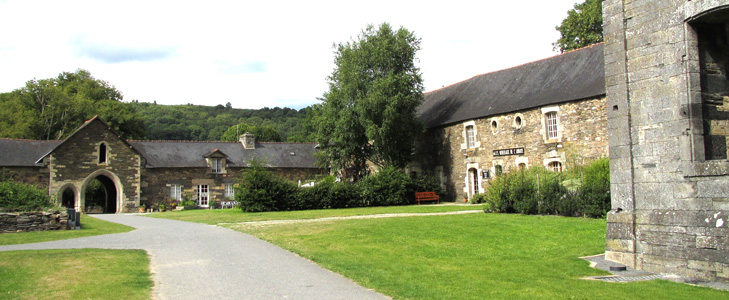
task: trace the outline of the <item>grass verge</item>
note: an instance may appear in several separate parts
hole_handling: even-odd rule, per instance
[[[590,268],[588,263],[577,257],[604,252],[605,220],[594,219],[498,214],[467,214],[461,215],[327,221],[314,223],[266,225],[256,224],[231,224],[225,226],[257,236],[314,261],[324,267],[354,280],[362,285],[397,299],[676,299],[714,299],[729,298],[729,292],[721,291],[658,280],[628,283],[611,283],[578,279],[587,276],[606,274],[602,271]]]
[[[106,234],[129,232],[135,228],[124,225],[105,221],[84,215],[82,217],[82,230],[43,231],[34,232],[8,233],[0,234],[0,245],[9,245],[42,242],[67,239]]]
[[[117,299],[121,297],[125,299],[150,299],[153,284],[149,270],[149,258],[144,250],[69,249],[62,250],[14,251],[0,252],[0,282],[2,286],[0,290],[0,299]]]
[[[475,210],[483,210],[484,205],[410,205],[408,206],[372,207],[358,208],[291,211],[254,213],[246,213],[238,209],[196,210],[178,211],[150,214],[145,216],[158,218],[179,220],[213,225],[223,223],[234,223],[258,221],[281,220],[311,219],[331,217],[339,217],[397,213],[430,213]]]

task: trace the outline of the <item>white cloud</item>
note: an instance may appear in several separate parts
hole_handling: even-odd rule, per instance
[[[358,35],[366,25],[389,22],[395,27],[404,26],[422,39],[422,50],[418,55],[427,90],[432,90],[484,73],[556,55],[551,45],[559,36],[555,28],[577,0],[469,1],[432,2],[428,1],[390,1],[376,0],[364,2],[321,1],[37,1],[7,0],[0,3],[0,93],[22,87],[28,79],[53,77],[62,72],[85,68],[97,78],[108,81],[124,93],[125,99],[168,104],[197,104],[214,105],[229,102],[240,108],[287,106],[299,108],[312,104],[327,90],[326,77],[334,70],[332,44],[345,42]]]

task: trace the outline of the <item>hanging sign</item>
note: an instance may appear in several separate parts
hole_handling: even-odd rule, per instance
[[[521,147],[520,148],[516,148],[504,149],[493,150],[493,155],[495,156],[499,156],[518,155],[523,155],[524,153],[524,149],[525,148]]]

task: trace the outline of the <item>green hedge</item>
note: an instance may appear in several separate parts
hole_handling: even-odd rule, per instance
[[[31,211],[39,211],[54,206],[51,202],[50,198],[45,190],[37,188],[29,184],[6,181],[0,181],[0,211],[8,212]]]
[[[577,166],[564,173],[551,172],[541,167],[533,167],[529,169],[502,175],[494,179],[490,183],[484,196],[473,197],[472,202],[487,202],[486,212],[493,212],[532,214],[544,214],[570,216],[582,216],[598,218],[605,216],[610,207],[609,159],[598,159],[584,166]]]
[[[316,182],[313,187],[298,188],[296,184],[280,177],[265,169],[261,162],[254,162],[251,167],[244,170],[241,183],[237,188],[235,197],[240,209],[246,212],[299,210],[356,207],[402,205],[415,203],[414,193],[418,191],[435,191],[442,194],[438,183],[430,177],[411,178],[402,171],[392,168],[386,168],[364,178],[359,182],[355,183],[347,182],[337,182],[334,177],[330,176]]]

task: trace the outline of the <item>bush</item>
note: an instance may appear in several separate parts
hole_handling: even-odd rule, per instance
[[[239,207],[245,212],[257,212],[270,211],[293,210],[293,200],[297,195],[297,187],[294,183],[286,181],[265,168],[262,162],[255,160],[251,162],[251,167],[244,170],[241,182],[235,194],[236,201],[239,202]]]
[[[37,188],[29,184],[4,181],[0,183],[0,210],[8,212],[23,211],[39,211],[54,206],[51,202],[50,198],[45,190]]]
[[[579,189],[580,209],[587,217],[600,218],[604,217],[611,207],[610,192],[610,184],[609,159],[600,159],[592,162],[584,167],[584,181],[581,188]]]
[[[407,195],[406,188],[410,179],[405,173],[391,167],[387,167],[371,175],[365,177],[359,182],[362,198],[368,206],[384,206],[409,204]]]

